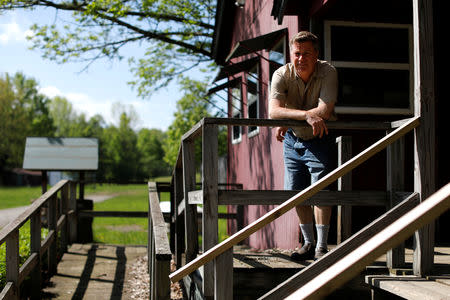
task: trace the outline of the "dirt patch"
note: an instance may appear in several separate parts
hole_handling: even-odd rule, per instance
[[[124,295],[132,299],[149,299],[150,285],[150,280],[149,275],[147,269],[148,261],[147,256],[143,256],[136,259],[127,270],[130,280],[125,284]],[[170,299],[183,299],[182,291],[180,286],[177,282],[176,284],[171,283],[171,294]],[[171,262],[171,272],[175,271],[175,264],[173,260]]]
[[[140,232],[145,231],[143,227],[139,225],[121,225],[113,226],[115,225],[113,225],[106,226],[107,229],[112,231],[125,232],[136,232],[136,231]]]

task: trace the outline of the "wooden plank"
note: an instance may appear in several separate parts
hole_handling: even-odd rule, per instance
[[[61,205],[61,209],[62,217],[64,217],[64,223],[61,229],[61,249],[62,253],[63,253],[67,252],[67,248],[69,241],[69,232],[68,217],[67,212],[68,212],[69,190],[69,184],[65,184],[61,190],[61,197],[60,201]]]
[[[32,253],[23,264],[20,268],[19,271],[19,285],[21,284],[26,277],[30,275],[34,269],[38,266],[39,254],[37,253]]]
[[[450,183],[424,201],[381,231],[369,240],[318,275],[285,299],[300,299],[316,299],[327,295],[352,278],[386,251],[407,238],[416,230],[422,227],[432,221],[445,211],[450,208]]]
[[[56,193],[49,198],[48,205],[48,216],[47,214],[48,221],[48,225],[49,231],[55,232],[55,236],[49,246],[48,251],[48,270],[51,275],[56,274],[57,266],[57,228],[57,209],[56,205],[57,197]]]
[[[15,229],[15,230],[11,232],[8,236],[6,240],[6,258],[7,258],[5,263],[6,267],[6,282],[13,282],[15,290],[14,294],[19,300],[19,291],[18,287],[20,286],[19,279],[19,229]]]
[[[182,201],[184,193],[183,188],[183,176],[182,169],[177,167],[174,174],[174,205],[175,209],[173,212],[175,220],[175,228],[176,228],[175,232],[170,233],[176,235],[175,240],[175,261],[177,268],[182,267],[182,254],[185,248],[185,238],[184,220],[183,216],[179,216],[184,209],[184,206],[180,213],[179,209],[178,204]]]
[[[424,200],[435,191],[435,168],[436,164],[435,160],[436,150],[435,125],[436,127],[435,116],[434,68],[433,21],[433,9],[432,0],[413,0],[413,29],[414,51],[414,106],[415,116],[421,118],[421,126],[415,130],[414,141],[414,191],[419,193]],[[414,274],[423,276],[430,273],[432,269],[434,257],[434,223],[432,223],[415,233],[415,243],[414,260],[413,264]]]
[[[202,224],[202,232],[203,236],[202,241],[202,248],[203,253],[218,244],[218,142],[217,138],[218,134],[218,128],[214,125],[205,125],[203,128],[202,151],[202,165],[203,169],[202,176],[203,205]],[[213,298],[215,281],[214,274],[214,262],[209,262],[204,265],[203,276],[203,293],[206,299]],[[227,278],[227,279],[221,278],[220,279],[231,280],[233,279]]]
[[[37,209],[30,219],[30,250],[32,254],[37,253],[37,259],[36,266],[31,274],[31,298],[36,300],[41,298],[41,284],[42,280],[41,267],[41,258],[40,254],[41,244],[41,214],[40,209]]]
[[[394,277],[388,276],[366,276],[366,282],[372,286],[394,294],[405,299],[418,300],[447,299],[450,294],[450,286],[427,280],[423,278],[415,276],[398,276]]]
[[[233,249],[231,248],[215,258],[214,263],[214,275],[215,279],[214,290],[215,300],[226,300],[233,299]]]
[[[395,205],[396,205],[395,200],[394,191],[399,191],[404,190],[405,184],[405,170],[404,166],[405,160],[405,142],[404,138],[400,138],[400,139],[388,146],[386,153],[387,166],[386,171],[387,172],[386,176],[387,180],[386,185],[389,195],[389,199],[388,207],[389,209]],[[399,246],[389,250],[386,256],[386,261],[387,267],[391,269],[396,268],[403,268],[405,264],[405,247],[403,242]]]
[[[157,259],[166,259],[171,260],[171,255],[170,246],[167,233],[167,226],[164,220],[161,210],[159,202],[159,198],[156,189],[156,185],[153,181],[148,183],[149,189],[149,198],[151,217],[152,221],[154,238],[155,242],[155,251]]]
[[[186,252],[186,262],[193,260],[197,256],[198,252],[198,234],[197,215],[196,206],[187,204],[184,210],[185,212],[185,230]],[[183,161],[183,170],[184,192],[184,200],[188,199],[188,193],[193,190],[195,190],[196,183],[195,178],[195,146],[193,142],[187,141],[182,141]]]
[[[156,290],[156,299],[161,300],[170,300],[170,293],[171,293],[169,276],[170,270],[170,259],[166,260],[157,259],[155,263],[155,274],[156,272],[155,280],[155,284],[152,288]]]
[[[412,118],[408,123],[397,129],[374,144],[335,170],[331,172],[315,183],[302,191],[282,204],[278,206],[257,220],[250,224],[227,239],[209,250],[170,275],[173,282],[178,281],[185,276],[235,245],[255,232],[292,209],[324,188],[362,163],[411,130],[419,125],[419,118]]]
[[[349,238],[340,244],[321,259],[310,265],[264,295],[261,299],[270,299],[277,300],[288,296],[314,278],[319,274],[344,257],[359,246],[360,246],[363,241],[366,241],[385,228],[413,208],[416,207],[419,202],[419,197],[417,193],[413,193],[408,197],[389,211],[384,214],[369,224]]]
[[[8,234],[13,231],[20,228],[22,226],[27,222],[36,209],[40,208],[47,202],[50,197],[58,192],[63,186],[69,182],[68,180],[61,180],[50,189],[46,193],[42,195],[37,199],[22,213],[13,221],[4,227],[0,232],[0,245],[4,242]]]
[[[351,236],[352,218],[352,207],[348,205],[338,205],[337,212],[337,244],[339,244]],[[352,156],[352,136],[341,136],[336,139],[338,148],[338,167],[353,157]],[[338,179],[338,191],[348,191],[352,190],[352,176],[350,171],[349,173],[345,175]]]
[[[301,205],[320,205],[324,206],[337,205],[366,206],[386,206],[388,200],[386,191],[319,191],[318,193],[301,203]],[[283,203],[288,199],[297,195],[300,191],[270,190],[240,190],[220,191],[219,189],[219,205],[279,205]]]
[[[81,210],[77,212],[80,217],[89,217],[87,216],[94,217],[116,217],[141,218],[147,218],[148,216],[148,212],[142,211],[97,211],[85,210]]]
[[[205,118],[192,128],[198,128],[199,124],[207,125],[207,124],[235,126],[249,126],[272,127],[310,127],[305,121],[287,120],[264,119],[250,118]],[[333,130],[386,130],[392,127],[391,126],[390,122],[376,122],[354,121],[334,121],[332,122],[327,122],[327,128]],[[185,134],[183,137],[189,136],[189,134]]]
[[[42,259],[43,254],[47,251],[54,241],[55,239],[55,235],[56,235],[54,230],[49,230],[47,235],[41,243],[40,256]]]
[[[76,194],[76,183],[74,182],[70,182],[69,185],[69,199],[68,206],[69,212],[74,212],[73,214],[69,214],[69,235],[70,243],[74,243],[77,239],[77,229],[78,219],[77,215]]]
[[[13,282],[7,282],[5,286],[1,292],[0,293],[0,300],[2,300],[19,299],[18,295],[14,292],[17,290]]]

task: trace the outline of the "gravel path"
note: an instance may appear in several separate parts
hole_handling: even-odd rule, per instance
[[[19,206],[21,207],[17,207],[6,209],[4,209],[0,210],[0,228],[4,227],[16,218],[24,211],[26,210],[28,206]],[[101,202],[117,196],[118,195],[112,194],[99,194],[97,195],[87,195],[86,194],[85,199],[89,199],[94,201],[95,202]]]

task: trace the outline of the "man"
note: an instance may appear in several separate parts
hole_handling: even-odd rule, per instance
[[[334,109],[337,98],[337,70],[327,62],[318,60],[318,38],[312,33],[305,31],[301,31],[291,39],[289,43],[291,62],[274,72],[271,86],[269,106],[269,117],[273,119],[282,119],[305,120],[311,127],[290,128],[280,127],[276,129],[276,137],[278,141],[283,142],[285,171],[284,186],[286,190],[302,190],[321,178],[334,168],[335,154],[335,139],[328,132],[325,120],[336,120]],[[317,242],[315,246],[313,219],[313,208],[306,206],[297,206],[296,210],[299,218],[301,231],[304,238],[304,242],[301,249],[293,253],[291,257],[296,260],[317,259],[324,255],[327,251],[327,242],[331,213],[331,207],[314,207],[314,217],[316,222]]]

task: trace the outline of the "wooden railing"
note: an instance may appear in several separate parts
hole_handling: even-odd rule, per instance
[[[57,261],[67,249],[67,245],[76,239],[77,235],[76,200],[76,183],[66,180],[62,180],[32,203],[22,214],[0,231],[0,245],[6,242],[6,277],[7,283],[0,294],[0,299],[20,299],[20,286],[26,277],[30,276],[31,280],[31,290],[29,291],[31,299],[41,299],[41,293],[42,273],[43,269],[47,269],[50,275],[55,274],[57,266]],[[19,251],[19,229],[30,220],[30,255],[19,269],[20,260]],[[48,234],[42,242],[41,239],[41,210],[46,206],[47,214]],[[43,255],[46,254],[48,266],[44,266]]]
[[[430,223],[450,208],[450,182],[448,184],[397,219],[393,222],[385,224],[374,236],[368,239],[361,240],[359,247],[354,247],[351,252],[344,256],[336,263],[332,265],[308,280],[307,284],[301,285],[297,285],[296,290],[284,299],[319,299],[327,295],[360,272],[365,266],[370,264],[378,257],[384,253],[409,237],[417,230]],[[269,297],[272,299],[281,299],[278,297]]]
[[[170,247],[166,222],[161,211],[157,185],[155,182],[149,182],[148,185],[149,192],[148,231],[148,270],[150,277],[150,299],[170,299],[170,280],[169,282],[170,264],[172,256]]]
[[[331,122],[326,125],[331,130],[385,130],[390,133],[373,145],[358,155],[346,162],[313,185],[293,196],[268,213],[219,244],[217,234],[217,205],[226,203],[220,201],[228,192],[219,192],[217,185],[217,139],[218,125],[241,126],[264,126],[268,127],[285,126],[308,126],[303,122],[284,120],[233,119],[205,118],[183,136],[178,158],[173,175],[174,197],[173,206],[175,219],[175,249],[178,270],[169,275],[172,281],[176,282],[203,266],[203,273],[202,290],[206,298],[214,296],[218,299],[228,299],[232,294],[232,261],[232,247],[248,237],[255,232],[314,195],[334,181],[341,177],[419,125],[418,117],[391,123],[357,122]],[[202,135],[202,191],[197,193],[192,193],[195,189],[194,139]],[[196,212],[195,206],[199,201],[203,204],[202,230],[203,238],[203,254],[197,257],[198,252]],[[181,261],[181,250],[186,240],[185,258],[187,262],[183,267]],[[201,200],[196,202],[190,200],[188,195]],[[184,214],[184,219],[176,218]]]

